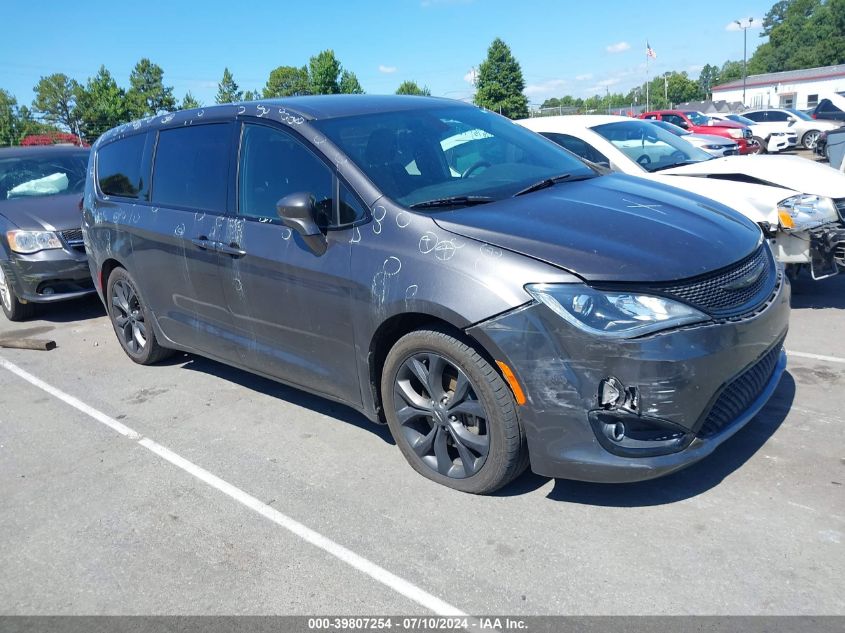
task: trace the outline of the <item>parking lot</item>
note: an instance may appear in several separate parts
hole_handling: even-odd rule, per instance
[[[2,564],[0,603],[6,614],[424,614],[454,610],[477,614],[842,614],[845,525],[845,319],[845,276],[816,283],[807,278],[795,283],[788,372],[763,412],[710,458],[671,477],[633,485],[599,485],[541,478],[528,473],[493,497],[475,497],[451,491],[413,473],[383,427],[374,426],[352,410],[202,358],[183,355],[154,368],[134,365],[123,353],[96,298],[41,310],[34,322],[0,324],[1,334],[53,338],[59,346],[51,352],[0,349],[0,472]]]

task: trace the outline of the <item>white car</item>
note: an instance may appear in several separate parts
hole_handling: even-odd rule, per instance
[[[770,240],[777,259],[786,265],[792,276],[807,266],[815,280],[838,274],[838,268],[845,266],[845,175],[827,166],[796,156],[777,156],[755,155],[714,158],[648,121],[618,116],[580,115],[532,118],[515,122],[541,134],[588,161],[628,174],[667,184],[717,201],[735,209],[761,226]]]
[[[775,153],[797,145],[797,133],[785,123],[778,126],[773,125],[769,126],[762,125],[739,114],[723,114],[713,113],[708,115],[710,118],[744,124],[750,128],[753,135],[768,153]]]
[[[813,149],[821,131],[831,131],[840,127],[837,122],[817,120],[798,110],[782,108],[770,108],[768,109],[758,109],[741,112],[743,116],[766,128],[776,131],[784,124],[795,130],[798,142],[806,149]]]

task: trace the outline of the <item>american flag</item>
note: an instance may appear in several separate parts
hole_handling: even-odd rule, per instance
[[[646,54],[648,58],[656,59],[656,55],[655,51],[651,48],[648,42],[647,41],[647,45]]]

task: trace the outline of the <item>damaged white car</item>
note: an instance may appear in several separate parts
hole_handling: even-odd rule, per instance
[[[796,156],[731,156],[715,158],[691,145],[682,139],[645,121],[618,116],[581,115],[530,118],[516,122],[539,133],[585,159],[620,172],[657,181],[708,197],[733,208],[760,225],[769,239],[778,260],[784,264],[790,276],[794,277],[807,268],[815,280],[836,275],[845,264],[845,175],[827,166]]]

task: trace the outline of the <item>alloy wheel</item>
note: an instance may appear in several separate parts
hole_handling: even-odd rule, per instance
[[[137,293],[132,285],[123,280],[118,280],[113,284],[111,301],[114,322],[126,348],[134,354],[140,353],[143,349],[147,342],[147,333],[144,315]]]
[[[0,266],[0,300],[5,308],[10,312],[12,308],[11,297],[11,291],[8,285],[2,266]]]
[[[459,479],[470,477],[479,471],[486,461],[490,448],[490,439],[487,414],[466,374],[451,361],[434,352],[422,352],[411,355],[401,365],[394,380],[394,401],[395,413],[403,434],[416,454],[427,467],[447,477]]]
[[[815,131],[810,131],[804,135],[803,142],[805,149],[813,149],[817,142],[821,132]]]

